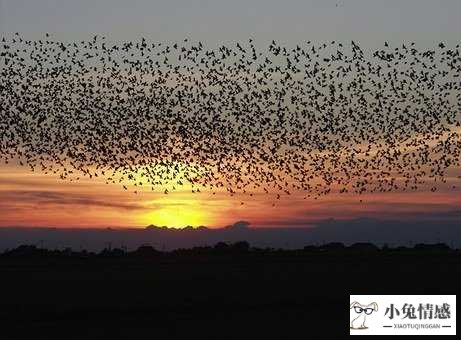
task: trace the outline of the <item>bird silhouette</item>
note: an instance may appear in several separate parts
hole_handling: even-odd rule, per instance
[[[301,191],[305,198],[315,199],[335,192],[362,195],[366,193],[426,189],[435,193],[442,185],[452,189],[460,178],[446,173],[460,167],[461,133],[461,60],[459,46],[451,47],[442,42],[432,49],[418,50],[414,42],[404,42],[393,48],[385,41],[385,49],[363,50],[358,42],[299,43],[294,47],[285,46],[273,40],[266,49],[259,49],[253,39],[230,46],[223,45],[213,49],[185,38],[182,42],[165,43],[153,42],[143,37],[139,40],[115,43],[97,35],[84,41],[56,41],[47,32],[43,39],[29,40],[16,33],[9,37],[2,37],[0,47],[0,158],[6,163],[14,161],[31,169],[56,174],[63,179],[104,177],[107,183],[120,183],[126,191],[129,183],[137,187],[136,194],[144,185],[165,195],[188,185],[192,193],[222,190],[232,195],[257,191],[275,196],[279,200]]]

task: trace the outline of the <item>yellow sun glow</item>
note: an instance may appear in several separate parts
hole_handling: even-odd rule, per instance
[[[191,200],[190,198],[187,200],[165,198],[154,201],[154,205],[160,206],[159,208],[142,216],[142,223],[147,224],[152,224],[158,226],[164,226],[176,228],[182,228],[188,226],[197,227],[203,225],[209,225],[213,222],[210,214],[205,207],[202,206],[202,202],[199,200]]]

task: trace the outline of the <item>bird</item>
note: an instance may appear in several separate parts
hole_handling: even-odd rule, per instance
[[[368,51],[357,41],[300,42],[291,47],[273,39],[267,47],[260,48],[254,39],[213,48],[200,41],[164,42],[151,41],[145,37],[129,41],[112,43],[98,35],[79,41],[59,41],[47,32],[42,39],[29,40],[17,33],[1,38],[0,53],[0,102],[6,104],[1,107],[0,136],[0,158],[5,164],[15,161],[33,171],[55,174],[65,181],[78,173],[78,177],[72,180],[103,178],[107,184],[119,183],[124,191],[131,183],[139,190],[145,185],[158,193],[171,194],[186,187],[192,194],[221,190],[231,196],[254,199],[253,190],[283,201],[298,192],[308,201],[333,194],[351,194],[361,198],[367,193],[424,190],[432,194],[442,188],[455,189],[447,174],[460,169],[461,86],[460,47],[441,42],[430,48],[418,48],[417,43],[404,41],[392,49],[386,40],[383,47]]]

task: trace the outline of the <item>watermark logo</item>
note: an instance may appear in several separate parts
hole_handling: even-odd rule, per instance
[[[367,305],[363,305],[355,301],[351,303],[350,308],[353,312],[352,317],[350,323],[350,329],[369,329],[365,324],[367,316],[371,315],[378,310],[378,306],[376,302],[371,303]]]
[[[350,335],[456,335],[456,295],[350,295]],[[369,304],[360,303],[365,302]],[[378,304],[380,307],[378,311]]]

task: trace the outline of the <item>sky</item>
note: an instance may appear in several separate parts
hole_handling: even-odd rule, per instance
[[[1,0],[0,28],[7,32],[19,32],[33,36],[38,36],[44,32],[55,33],[59,38],[66,39],[82,38],[97,33],[104,34],[113,39],[133,39],[143,35],[152,39],[170,41],[188,36],[193,39],[198,39],[209,43],[242,40],[247,40],[250,36],[259,41],[269,41],[274,39],[288,43],[295,43],[307,40],[316,40],[321,41],[334,39],[346,41],[353,39],[363,44],[380,44],[385,40],[392,41],[413,40],[419,44],[424,43],[430,44],[441,39],[448,41],[456,41],[459,37],[459,14],[461,10],[461,3],[456,0],[385,0],[287,0],[283,1],[271,0],[176,0],[160,1],[138,0],[129,1],[117,0],[43,0],[39,1],[27,0]]]
[[[142,37],[160,41],[179,41],[187,37],[213,44],[247,40],[251,37],[258,43],[265,44],[273,39],[291,45],[308,40],[319,42],[334,40],[343,41],[356,40],[363,46],[376,47],[387,41],[393,42],[414,41],[421,47],[430,47],[442,40],[448,43],[459,42],[461,1],[455,0],[362,0],[236,0],[232,1],[212,0],[127,1],[115,0],[40,0],[0,0],[0,32],[7,35],[17,31],[29,38],[39,38],[47,31],[58,39],[66,40],[85,39],[99,33],[117,42]],[[447,216],[461,206],[460,189],[431,193],[427,187],[413,193],[391,193],[359,197],[333,194],[317,200],[304,200],[303,195],[295,193],[289,200],[282,200],[274,207],[274,198],[256,192],[251,200],[219,193],[215,196],[210,193],[192,194],[186,190],[166,195],[153,192],[126,193],[119,184],[105,184],[103,179],[84,180],[79,182],[61,181],[57,175],[32,172],[13,164],[0,164],[0,226],[117,227],[134,227],[152,224],[176,227],[191,225],[224,226],[239,220],[248,220],[254,225],[282,226],[286,225],[305,226],[330,217],[344,219],[364,216],[409,219],[429,211]],[[451,178],[455,182],[458,172],[454,171]]]
[[[123,190],[121,184],[107,184],[101,179],[82,179],[77,182],[58,179],[57,175],[33,173],[26,169],[15,165],[0,166],[0,226],[75,227],[143,227],[151,225],[174,227],[195,226],[222,227],[240,220],[249,221],[253,226],[278,227],[288,226],[295,227],[312,226],[321,221],[332,218],[340,220],[365,217],[383,219],[418,220],[427,215],[437,216],[437,221],[452,220],[453,216],[457,218],[461,201],[460,189],[443,189],[434,193],[429,191],[429,187],[420,189],[416,192],[393,192],[377,194],[365,194],[360,196],[344,194],[333,194],[315,199],[304,199],[303,194],[296,193],[277,201],[274,196],[256,192],[253,197],[238,195],[231,197],[225,193],[214,195],[205,191],[199,194],[181,190],[165,195],[161,192],[151,192],[150,188],[143,190],[137,189],[138,193]],[[456,177],[449,177],[449,183],[456,183]]]

